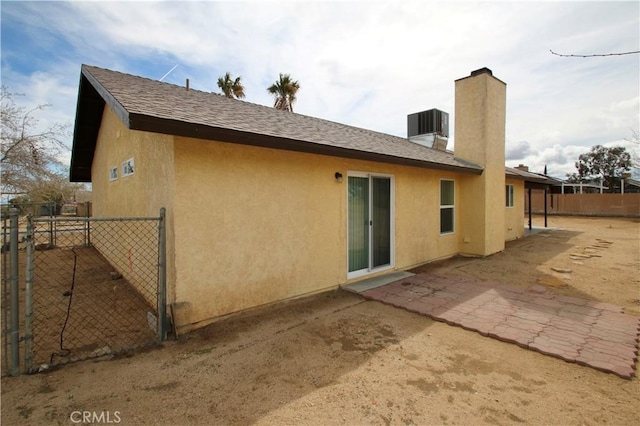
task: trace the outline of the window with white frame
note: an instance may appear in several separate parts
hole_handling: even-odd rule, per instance
[[[510,184],[506,185],[506,207],[514,207],[514,186]]]
[[[440,234],[454,233],[454,227],[455,217],[454,213],[455,187],[455,181],[442,179],[440,182]]]
[[[134,158],[131,158],[122,163],[122,177],[127,177],[133,175],[135,167]]]

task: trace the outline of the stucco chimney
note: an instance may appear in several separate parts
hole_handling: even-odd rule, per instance
[[[455,152],[456,156],[485,166],[490,165],[496,165],[504,169],[505,155],[506,94],[506,84],[493,76],[492,71],[486,67],[473,71],[470,76],[455,81]]]
[[[522,165],[524,164],[520,164],[514,168],[522,171],[528,172],[529,170],[528,166]]]
[[[455,156],[483,166],[484,170],[481,175],[461,182],[460,189],[461,205],[470,206],[459,210],[464,244],[461,251],[469,254],[486,256],[504,249],[505,223],[505,137],[506,111],[506,84],[493,76],[492,71],[486,67],[474,71],[468,76],[455,81]]]

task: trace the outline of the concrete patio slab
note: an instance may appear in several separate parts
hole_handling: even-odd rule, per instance
[[[388,284],[393,282],[413,276],[415,274],[405,271],[395,271],[390,273],[367,279],[343,286],[342,288],[347,291],[355,293],[359,293]]]
[[[349,285],[346,289],[360,294],[367,299],[375,300],[414,312],[500,340],[571,362],[587,366],[628,379],[634,376],[638,352],[638,341],[640,337],[640,318],[624,314],[622,308],[615,305],[548,293],[544,287],[539,285],[528,288],[517,288],[467,277],[449,277],[432,274],[421,274],[405,276],[390,282],[391,274],[357,285]]]

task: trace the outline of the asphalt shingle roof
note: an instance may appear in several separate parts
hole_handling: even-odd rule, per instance
[[[506,176],[513,178],[525,180],[529,182],[533,182],[545,184],[549,184],[549,177],[536,173],[525,171],[517,168],[505,167]]]
[[[83,103],[90,104],[90,93],[95,91],[110,106],[129,128],[133,129],[182,135],[222,141],[233,141],[234,136],[241,143],[252,144],[252,138],[260,137],[269,140],[268,146],[357,158],[373,159],[377,161],[406,164],[422,167],[456,170],[462,172],[478,174],[484,170],[482,166],[456,157],[452,152],[433,149],[411,142],[407,139],[326,120],[280,110],[197,90],[188,90],[184,87],[83,64],[82,69],[72,157],[78,153],[75,163],[76,179],[87,178],[86,166],[90,167],[97,129],[99,122],[94,115],[90,124],[82,114]],[[83,129],[91,127],[94,133],[81,133]],[[88,156],[91,151],[90,160],[81,157],[83,150]],[[70,177],[74,178],[74,158]],[[98,99],[94,93],[93,102]]]

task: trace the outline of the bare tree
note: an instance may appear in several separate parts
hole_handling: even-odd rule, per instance
[[[640,149],[640,131],[632,129],[631,128],[632,136],[629,140],[625,138],[625,140],[632,143],[636,145],[636,148],[631,151],[631,162],[632,162],[631,166],[634,175],[640,175],[640,155],[637,153]]]
[[[37,121],[36,114],[50,105],[39,105],[29,110],[15,104],[14,96],[20,96],[9,91],[7,87],[2,86],[1,91],[1,191],[3,196],[15,197],[20,195],[41,198],[44,187],[58,186],[56,191],[59,195],[67,191],[64,186],[72,186],[64,176],[65,166],[56,158],[60,153],[68,149],[62,139],[68,135],[68,125],[55,124],[43,130],[37,130]],[[48,197],[46,201],[62,201],[65,196],[59,197],[55,200]]]

